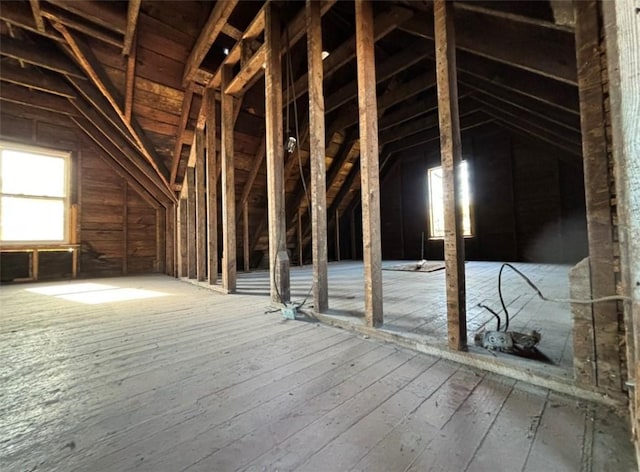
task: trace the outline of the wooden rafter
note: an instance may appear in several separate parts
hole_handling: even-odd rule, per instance
[[[79,21],[74,18],[70,17],[63,12],[57,11],[53,12],[47,9],[42,12],[43,17],[47,18],[52,23],[59,23],[78,32],[121,49],[123,43],[120,35],[106,31],[97,29],[92,25],[85,21]],[[85,2],[76,2],[80,4]]]
[[[56,74],[47,74],[42,72],[36,68],[27,69],[23,69],[17,66],[9,64],[2,64],[2,73],[0,76],[0,80],[21,86],[69,98],[75,98],[76,95],[69,85]]]
[[[183,135],[187,125],[193,97],[193,85],[190,85],[185,91],[182,106],[180,121],[177,133],[177,137],[172,160],[170,172],[170,184],[172,185],[176,183],[178,167],[181,159],[183,142]]]
[[[68,58],[54,49],[52,50],[39,42],[32,44],[6,36],[2,36],[0,55],[13,58],[22,62],[34,65],[48,70],[86,80],[84,73]]]
[[[141,1],[142,0],[129,0],[128,5],[126,29],[124,37],[122,52],[123,56],[129,56],[134,40]]]
[[[59,23],[54,23],[54,27],[62,34],[76,59],[84,70],[91,81],[107,100],[113,109],[134,138],[138,145],[139,150],[169,189],[168,173],[159,159],[152,150],[152,146],[146,141],[144,133],[133,118],[130,124],[126,118],[122,104],[122,100],[115,88],[88,46],[69,32],[66,27]]]
[[[183,75],[183,86],[187,87],[189,83],[194,79],[199,68],[206,55],[221,31],[223,26],[234,10],[238,0],[228,0],[224,1],[217,1],[211,13],[207,22],[203,28],[186,62],[185,69]]]
[[[39,0],[30,0],[30,3],[33,14],[34,20],[38,31],[44,34],[45,30],[45,26],[40,7],[40,3]]]
[[[407,8],[399,7],[394,7],[389,10],[379,14],[374,20],[374,41],[378,41],[394,30],[405,21],[413,16],[413,12]],[[355,58],[355,35],[353,35],[337,47],[323,62],[323,75],[325,80],[334,74],[335,72]],[[290,100],[297,99],[308,91],[308,75],[305,73],[296,80],[294,84],[295,96],[292,96]]]
[[[531,24],[510,22],[503,19],[484,15],[469,11],[459,11],[455,19],[466,26],[457,32],[456,47],[467,52],[497,61],[563,82],[576,86],[577,82],[574,38],[572,32],[543,28]],[[425,19],[416,16],[402,24],[400,28],[415,35],[433,40],[435,36],[433,25]],[[536,38],[536,42],[531,42],[528,38]],[[553,55],[548,54],[548,51],[554,51]]]
[[[43,92],[39,92],[34,90],[8,83],[2,84],[2,92],[0,99],[4,101],[25,105],[49,111],[70,115],[77,115],[77,111],[69,102],[67,98]]]
[[[124,106],[125,118],[130,124],[131,122],[134,98],[135,81],[137,57],[137,35],[134,35],[131,46],[130,45],[127,57],[127,64],[125,86],[125,101]]]

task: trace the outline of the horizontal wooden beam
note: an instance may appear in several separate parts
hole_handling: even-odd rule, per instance
[[[225,90],[224,93],[236,96],[243,95],[246,91],[254,82],[253,80],[259,72],[263,70],[263,66],[266,58],[266,46],[263,44],[253,55],[235,76],[231,81]]]
[[[456,1],[454,5],[455,10],[472,12],[477,13],[482,15],[486,15],[513,22],[526,24],[544,28],[553,29],[570,33],[574,33],[571,25],[562,24],[558,24],[554,22],[510,12],[497,9],[489,2],[486,7],[479,2],[469,1]],[[560,0],[558,3],[566,4],[571,2]],[[569,9],[572,7],[569,4]]]
[[[9,4],[3,4],[2,8],[0,8],[0,19],[6,22],[10,25],[18,27],[32,33],[38,34],[58,42],[63,42],[63,39],[53,30],[44,23],[44,31],[41,31],[35,21],[32,10],[28,4],[24,2],[12,2]],[[3,41],[5,37],[3,34]]]
[[[119,34],[110,32],[103,29],[98,29],[93,25],[83,20],[79,20],[58,9],[52,10],[47,5],[46,10],[43,10],[42,15],[52,23],[56,22],[65,25],[65,26],[85,35],[116,47],[116,48],[121,49],[123,45],[122,37]],[[85,2],[76,2],[80,4]]]
[[[0,76],[1,81],[6,82],[25,87],[69,98],[75,98],[76,94],[71,88],[59,75],[51,73],[46,73],[35,67],[23,68],[16,65],[7,64],[3,64]]]
[[[3,36],[0,42],[0,55],[11,58],[49,70],[82,79],[86,79],[84,73],[71,61],[65,56],[58,51],[45,44],[37,43],[33,44],[28,42],[12,38],[8,36]]]
[[[120,14],[117,7],[109,2],[101,2],[89,1],[81,2],[74,0],[51,0],[48,2],[58,7],[80,17],[105,29],[124,35],[127,29],[127,18]]]

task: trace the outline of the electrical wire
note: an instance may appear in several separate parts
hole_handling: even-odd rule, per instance
[[[560,298],[546,297],[536,285],[522,272],[511,264],[504,262],[501,266],[498,277],[498,290],[500,302],[505,315],[505,325],[504,332],[508,331],[510,318],[502,293],[502,274],[506,266],[510,268],[526,281],[529,286],[534,290],[539,298],[545,301],[556,303],[565,303],[590,305],[598,303],[614,301],[632,301],[632,297],[621,295],[616,295],[600,297],[595,299],[589,299],[585,300],[572,298],[564,299]],[[494,315],[498,320],[498,327],[497,331],[500,331],[500,319],[497,313],[485,305],[479,304],[477,305],[486,309]]]

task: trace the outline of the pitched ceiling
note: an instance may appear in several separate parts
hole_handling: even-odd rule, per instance
[[[219,89],[221,65],[231,64],[236,75],[229,89],[237,96],[235,137],[236,193],[239,204],[249,203],[253,250],[266,247],[266,193],[264,179],[264,106],[262,2],[217,1],[101,1],[33,0],[4,3],[0,12],[1,100],[68,116],[97,143],[135,164],[136,174],[162,198],[174,199],[183,181],[197,127],[204,125],[201,105],[206,87]],[[512,2],[456,2],[457,58],[462,128],[473,128],[491,122],[556,146],[562,155],[581,156],[579,115],[572,13],[563,2],[524,1]],[[430,1],[374,2],[381,172],[410,149],[438,139],[432,14]],[[357,94],[353,3],[323,1],[323,45],[330,54],[324,62],[329,216],[344,209],[357,197],[359,165]],[[308,137],[305,26],[303,2],[280,1],[283,23],[289,26],[283,32],[285,75],[285,114],[289,133],[298,129],[301,152],[290,156],[286,165],[287,217],[292,236],[299,210],[307,207],[301,175],[307,178]]]

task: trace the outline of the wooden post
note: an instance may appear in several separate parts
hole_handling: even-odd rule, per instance
[[[179,277],[188,277],[188,249],[187,245],[188,225],[187,223],[188,219],[188,202],[186,198],[181,198],[179,202],[179,248],[180,246],[179,255]]]
[[[188,278],[195,279],[197,274],[196,269],[196,210],[195,171],[194,167],[187,167],[186,173],[187,187],[187,201],[188,205],[187,224],[187,235],[188,269]]]
[[[206,204],[205,185],[206,181],[205,174],[205,149],[204,151],[205,139],[204,130],[200,129],[196,129],[195,133],[196,159],[195,165],[196,179],[196,225],[197,233],[196,237],[197,241],[197,281],[204,281],[206,277],[207,264],[206,249]]]
[[[327,240],[325,143],[325,122],[323,81],[322,39],[320,1],[307,0],[306,4],[307,22],[307,32],[309,95],[309,128],[311,183],[312,250],[313,268],[313,281],[314,307],[317,312],[325,312],[328,308],[328,286],[327,263],[328,259]],[[299,214],[299,249],[300,265],[302,265],[302,248],[301,219]]]
[[[234,155],[234,101],[231,95],[221,93],[221,135],[222,147],[221,151],[222,185],[222,208],[223,242],[222,287],[228,294],[236,291],[236,233],[235,200]],[[226,88],[232,77],[232,71],[230,66],[224,66],[222,70],[222,91]]]
[[[638,351],[640,347],[640,240],[637,236],[640,232],[640,162],[640,143],[638,139],[640,135],[640,103],[637,99],[640,95],[640,49],[637,44],[640,33],[637,4],[634,0],[619,0],[615,2],[602,2],[607,52],[612,133],[614,170],[616,179],[617,201],[621,263],[622,290],[625,295],[632,297],[633,301],[625,303],[625,317],[627,329],[630,331],[627,337],[627,356],[630,380],[635,382],[631,405],[632,416],[631,420],[637,460],[640,461],[640,356]]]
[[[128,185],[126,181],[124,181],[123,190],[123,204],[122,208],[123,220],[123,249],[122,274],[127,276],[128,272],[128,202]]]
[[[270,2],[265,7],[265,32],[266,60],[265,83],[266,111],[266,142],[269,236],[269,256],[271,292],[271,299],[275,302],[289,302],[290,296],[289,259],[286,248],[286,224],[285,201],[283,131],[282,100],[282,69],[280,51],[281,47],[280,42],[281,28],[279,15],[274,4]]]
[[[303,243],[302,220],[302,211],[299,209],[297,213],[297,234],[298,258],[299,266],[302,267],[303,265]]]
[[[207,232],[208,240],[208,274],[209,284],[213,285],[217,282],[218,272],[218,219],[217,196],[218,174],[217,156],[216,127],[216,112],[215,91],[209,87],[205,92],[206,120],[206,151],[207,183],[207,216],[208,228]]]
[[[352,260],[356,260],[357,256],[356,245],[356,235],[355,212],[355,207],[350,212],[350,226],[351,258]]]
[[[600,57],[600,27],[598,7],[595,0],[574,2],[576,23],[575,31],[581,118],[583,160],[591,284],[591,299],[614,294],[616,289],[614,267],[613,233],[609,184],[608,146],[605,130],[605,118],[603,88]],[[596,382],[599,386],[617,391],[621,390],[622,384],[619,345],[619,328],[617,302],[593,304],[593,329],[578,338],[574,337],[574,344],[582,342],[582,338],[591,332],[595,335]]]
[[[381,235],[379,173],[378,138],[377,107],[372,8],[371,2],[366,0],[355,0],[356,44],[360,141],[361,160],[360,158],[363,232],[363,250],[365,293],[365,318],[368,326],[377,326],[383,323],[382,275],[381,266]]]
[[[165,239],[166,243],[164,256],[165,260],[165,268],[164,273],[175,277],[175,263],[176,239],[175,234],[176,228],[175,223],[176,209],[175,204],[171,203],[165,208],[165,219],[166,223],[165,232]]]
[[[339,219],[340,217],[339,212],[340,211],[336,210],[335,215],[335,256],[337,261],[341,261],[340,234],[340,223]]]
[[[444,250],[446,273],[447,314],[448,324],[448,344],[451,349],[464,350],[467,344],[465,271],[464,262],[464,246],[461,203],[458,190],[458,175],[460,171],[461,155],[461,143],[458,104],[455,47],[455,35],[453,21],[453,3],[443,0],[434,0],[435,35],[438,102],[441,155],[443,174],[445,225]]]
[[[248,202],[243,203],[243,255],[244,271],[249,273],[250,269],[250,258],[249,235],[249,209]]]

